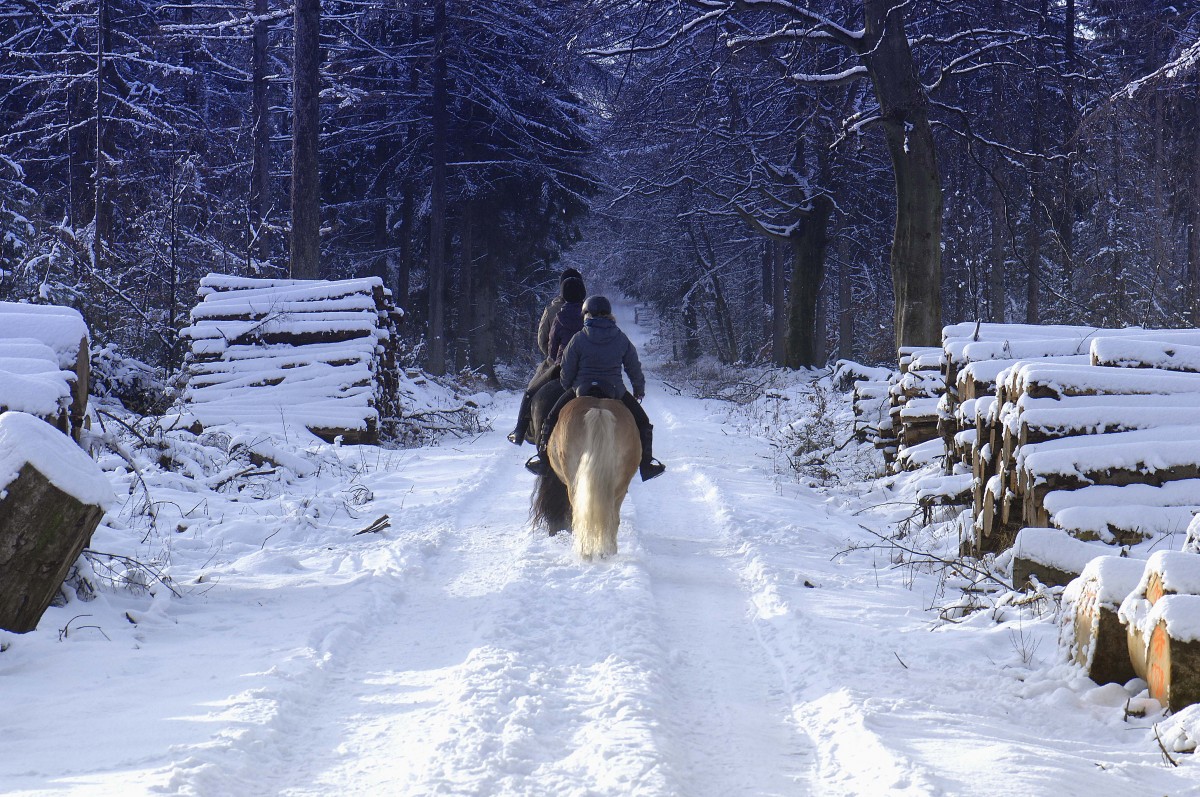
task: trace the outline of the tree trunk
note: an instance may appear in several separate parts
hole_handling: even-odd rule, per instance
[[[1067,295],[1071,295],[1073,279],[1073,259],[1074,189],[1071,172],[1071,160],[1069,156],[1061,168],[1061,194],[1058,224],[1058,229],[1063,287]],[[1075,38],[1076,20],[1076,0],[1065,0],[1064,50],[1067,73],[1074,76],[1076,70]],[[1079,121],[1075,106],[1072,78],[1066,81],[1063,92],[1066,116],[1063,126],[1064,133],[1069,139],[1075,136]],[[1042,0],[1043,17],[1048,12],[1048,0]]]
[[[270,214],[271,197],[270,186],[270,112],[268,88],[268,46],[269,40],[268,23],[264,18],[269,12],[268,0],[254,0],[254,12],[256,19],[253,25],[252,42],[252,134],[253,143],[251,185],[249,207],[252,239],[254,243],[252,251],[260,262],[268,263],[271,253],[267,225]]]
[[[320,0],[296,0],[293,90],[293,133],[291,206],[292,214],[291,249],[291,277],[298,279],[320,279],[320,181],[318,155],[320,115],[319,111],[320,55],[319,33],[321,10]]]
[[[476,289],[474,267],[475,253],[475,208],[473,199],[466,199],[459,203],[462,209],[459,221],[460,258],[459,277],[455,293],[457,324],[456,345],[456,365],[459,370],[470,368],[473,363],[473,356],[470,350],[475,324],[473,301]]]
[[[1200,132],[1193,124],[1193,155],[1191,160],[1192,170],[1191,180],[1192,186],[1189,211],[1187,272],[1185,281],[1186,289],[1184,298],[1185,306],[1185,317],[1190,325],[1196,325],[1200,320]],[[1195,120],[1200,120],[1200,85],[1194,91],[1192,108]]]
[[[991,248],[991,260],[987,278],[988,311],[987,320],[996,323],[1005,323],[1006,286],[1005,271],[1006,258],[1005,247],[1006,230],[1004,193],[997,179],[991,179],[991,231],[992,235]]]
[[[799,231],[791,240],[791,248],[793,257],[784,366],[791,368],[813,367],[817,365],[816,326],[818,293],[825,264],[828,222],[833,210],[833,202],[824,195],[815,198],[811,210],[801,223]]]
[[[853,305],[853,288],[849,264],[843,256],[838,263],[838,305],[839,309],[838,328],[838,356],[843,359],[854,359],[854,333],[855,309]]]
[[[92,255],[93,266],[100,270],[105,264],[105,245],[111,239],[113,218],[106,163],[108,144],[104,108],[105,89],[108,83],[108,55],[111,26],[109,0],[97,0],[97,42],[94,121],[95,136],[94,147],[94,231]]]
[[[890,0],[864,0],[865,26],[862,55],[875,89],[895,178],[897,208],[891,262],[895,299],[896,346],[933,346],[941,343],[941,239],[943,198],[925,91],[917,75],[904,23],[903,6]]]
[[[772,252],[772,295],[771,299],[772,317],[772,340],[773,362],[778,365],[783,365],[786,358],[787,308],[785,261],[785,249],[779,241],[771,240],[768,244]]]
[[[428,279],[429,301],[427,368],[434,375],[444,375],[446,366],[445,317],[445,230],[447,163],[448,100],[445,53],[446,41],[446,0],[437,0],[434,7],[432,77],[432,114],[430,225],[428,261]]]

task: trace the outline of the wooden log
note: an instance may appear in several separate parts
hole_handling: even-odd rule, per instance
[[[48,607],[72,566],[90,539],[104,512],[100,506],[86,504],[52,484],[47,477],[27,463],[18,473],[17,478],[5,488],[5,498],[0,501],[0,627],[20,634],[33,630]]]
[[[1083,667],[1089,676],[1098,683],[1126,683],[1136,675],[1129,654],[1126,631],[1118,615],[1119,604],[1135,588],[1142,574],[1142,561],[1115,556],[1100,556],[1089,561],[1079,578],[1069,584],[1063,595],[1066,621],[1059,642],[1066,647],[1069,659]]]
[[[1190,705],[1200,703],[1200,639],[1196,638],[1196,624],[1190,619],[1200,616],[1200,595],[1167,595],[1156,603],[1146,626],[1141,627],[1141,637],[1147,640],[1145,655],[1145,678],[1148,684],[1150,695],[1172,711],[1177,712]]]
[[[1064,586],[1081,575],[1091,561],[1104,553],[1107,545],[1080,541],[1057,528],[1023,528],[1016,536],[1012,553],[1013,559],[1012,572],[1014,585],[1019,587],[1035,577],[1043,584],[1050,586]]]

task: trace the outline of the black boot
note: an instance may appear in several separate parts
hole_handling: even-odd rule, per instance
[[[653,427],[649,425],[639,430],[642,446],[642,456],[639,468],[642,481],[648,481],[662,474],[666,470],[665,465],[653,458],[652,449]]]
[[[513,432],[506,437],[513,444],[520,446],[525,440],[531,420],[531,408],[532,398],[528,392],[523,396],[520,407],[516,426]]]
[[[540,437],[537,446],[537,454],[525,462],[525,468],[536,475],[545,475],[549,473],[548,449],[548,444],[550,433],[550,424],[547,422],[543,422]]]

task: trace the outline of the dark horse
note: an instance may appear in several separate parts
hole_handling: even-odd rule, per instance
[[[632,415],[621,401],[585,396],[570,401],[562,410],[549,442],[549,472],[538,477],[530,515],[535,523],[543,525],[553,534],[568,527],[573,531],[575,553],[585,559],[617,553],[616,539],[622,502],[641,459],[641,445],[637,427]]]

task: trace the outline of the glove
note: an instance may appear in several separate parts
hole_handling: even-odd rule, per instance
[[[639,403],[642,402],[645,397],[645,393],[635,393],[634,396],[635,400],[639,402]]]

